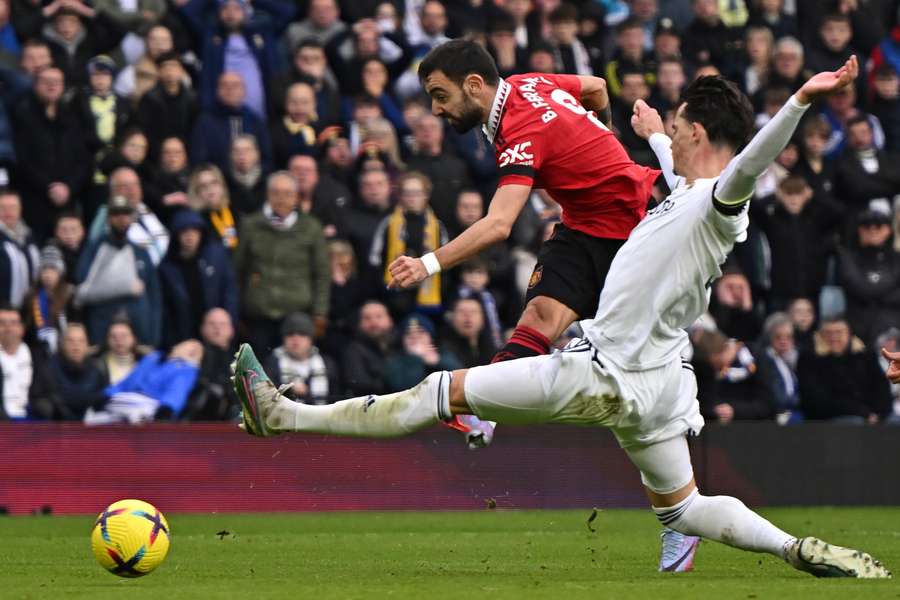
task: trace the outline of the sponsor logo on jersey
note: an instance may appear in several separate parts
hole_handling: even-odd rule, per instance
[[[528,285],[528,289],[534,288],[540,281],[542,277],[543,265],[538,265],[534,270],[530,278]]]
[[[532,141],[526,141],[514,145],[504,150],[501,154],[498,160],[499,167],[503,167],[511,163],[519,165],[532,165],[534,157],[527,149],[532,145]]]

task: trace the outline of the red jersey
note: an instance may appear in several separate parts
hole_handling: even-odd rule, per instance
[[[614,134],[580,104],[581,84],[577,76],[533,73],[512,76],[500,81],[488,122],[484,127],[485,134],[494,145],[500,176],[498,187],[510,184],[522,184],[544,189],[563,208],[562,221],[567,227],[596,237],[625,239],[644,216],[652,187],[661,171],[634,164]]]

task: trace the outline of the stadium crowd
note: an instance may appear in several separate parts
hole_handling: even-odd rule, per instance
[[[751,98],[761,127],[812,72],[835,69],[855,52],[867,69],[858,86],[814,108],[796,137],[759,181],[748,240],[738,246],[711,289],[711,309],[691,332],[702,413],[710,420],[836,421],[871,424],[898,420],[900,389],[888,384],[877,348],[900,349],[900,0],[360,0],[0,0],[0,390],[2,419],[78,419],[90,423],[233,419],[239,409],[229,383],[229,361],[238,341],[249,341],[265,358],[270,375],[303,402],[326,403],[346,395],[379,394],[410,387],[432,371],[487,364],[517,319],[541,243],[559,220],[559,208],[536,189],[507,242],[413,290],[391,291],[387,267],[398,255],[422,256],[482,218],[497,182],[495,154],[479,130],[458,134],[433,115],[415,71],[425,53],[448,39],[465,36],[485,44],[504,75],[531,71],[595,74],[608,80],[615,132],[637,163],[656,165],[652,150],[630,127],[631,106],[643,98],[671,122],[684,84],[698,75],[718,73],[735,80]],[[655,198],[667,193],[662,177]]]

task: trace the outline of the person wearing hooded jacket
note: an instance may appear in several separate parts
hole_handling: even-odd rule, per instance
[[[171,223],[173,237],[167,253],[159,268],[165,318],[163,340],[166,347],[176,344],[186,339],[200,337],[200,327],[205,315],[210,309],[218,307],[226,310],[235,322],[237,317],[238,291],[235,274],[224,246],[212,236],[208,235],[205,220],[195,211],[184,209],[174,214]]]

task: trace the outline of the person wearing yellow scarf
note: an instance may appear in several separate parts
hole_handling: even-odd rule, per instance
[[[433,251],[446,241],[445,229],[428,205],[431,188],[430,180],[423,173],[411,172],[401,178],[398,187],[400,198],[398,205],[384,221],[379,229],[384,232],[383,237],[377,235],[371,259],[376,263],[380,261],[383,268],[383,278],[386,285],[390,283],[392,277],[387,267],[401,255],[420,256]],[[427,311],[440,308],[442,300],[441,295],[441,275],[437,274],[423,282],[416,294],[416,307]]]

